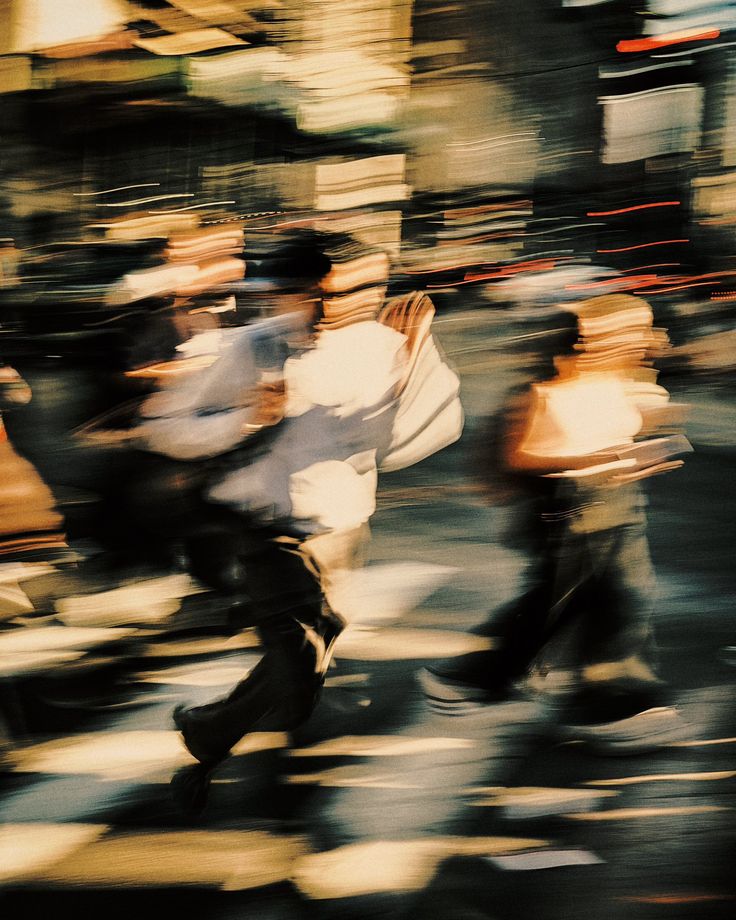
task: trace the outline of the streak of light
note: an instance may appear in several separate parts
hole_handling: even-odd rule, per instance
[[[595,211],[587,212],[585,216],[592,217],[605,216],[621,214],[641,210],[659,207],[678,206],[682,203],[676,200],[635,205],[627,207],[605,211]]]
[[[124,191],[138,188],[155,187],[159,187],[160,183],[155,182],[153,183],[144,183],[131,185],[93,192],[87,192],[73,193],[74,196],[79,197],[92,197],[100,195],[109,194],[120,191]]]
[[[637,295],[645,293],[652,294],[668,293],[692,288],[702,286],[711,286],[710,282],[697,282],[699,283],[694,283],[679,285],[673,287],[655,288],[649,288],[645,291],[633,291],[634,295]]]
[[[163,195],[117,203],[101,203],[100,207],[121,208],[137,205],[146,204],[156,201],[178,198],[190,198],[195,196],[191,193],[173,193],[171,194]]]
[[[626,252],[655,246],[677,244],[689,243],[690,239],[672,239],[639,244],[627,247],[595,250],[600,254]]]
[[[191,210],[220,205],[232,205],[237,203],[233,200],[224,200],[222,201],[214,201],[182,207],[183,208],[172,209],[157,211],[149,211],[150,214],[166,214],[177,213]]]
[[[615,49],[621,53],[634,53],[658,49],[672,45],[696,41],[714,40],[720,37],[720,31],[715,29],[699,32],[693,30],[669,33],[663,35],[658,38],[645,38],[619,41]]]

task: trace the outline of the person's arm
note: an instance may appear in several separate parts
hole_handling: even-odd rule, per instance
[[[5,410],[27,405],[31,399],[31,388],[15,369],[6,365],[0,365],[0,410]]]

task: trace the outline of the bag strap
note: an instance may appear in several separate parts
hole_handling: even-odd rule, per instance
[[[389,300],[377,316],[378,321],[406,336],[409,357],[405,371],[397,386],[397,397],[404,390],[416,364],[423,345],[431,334],[430,330],[435,313],[435,308],[430,298],[422,291],[413,291]]]

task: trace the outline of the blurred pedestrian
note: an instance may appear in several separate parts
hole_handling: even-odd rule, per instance
[[[644,300],[624,295],[605,295],[576,306],[576,314],[560,314],[551,340],[558,350],[539,378],[505,405],[502,431],[496,441],[496,465],[525,486],[531,500],[531,550],[533,554],[529,592],[491,618],[479,631],[498,637],[500,648],[436,665],[421,675],[427,696],[443,705],[456,700],[503,698],[532,675],[532,686],[566,688],[565,719],[575,725],[575,734],[601,750],[636,752],[682,735],[683,725],[656,670],[652,622],[654,579],[646,535],[646,504],[640,480],[681,465],[680,456],[690,449],[684,437],[666,433],[668,393],[657,385],[649,361],[664,347],[665,337],[652,326],[652,312]]]
[[[63,532],[63,520],[57,509],[53,495],[33,464],[18,454],[10,441],[0,414],[0,561],[29,561],[68,557],[68,549]],[[0,364],[0,412],[22,407],[30,401],[32,393],[29,386],[14,368]]]
[[[281,376],[272,374],[259,384],[255,410],[244,416],[242,435],[251,435],[272,427],[261,455],[226,475],[209,490],[208,499],[240,522],[240,558],[264,653],[259,665],[225,697],[205,705],[177,709],[173,717],[189,751],[201,767],[175,780],[175,793],[190,805],[202,805],[209,773],[247,732],[254,730],[292,730],[308,718],[318,698],[335,641],[345,621],[327,600],[335,573],[356,566],[368,535],[368,522],[375,509],[377,448],[389,437],[381,410],[393,401],[406,364],[406,337],[375,320],[385,296],[389,261],[383,252],[359,248],[351,241],[305,231],[279,248],[270,261],[270,271],[281,287],[275,299],[280,311],[301,311],[309,333],[283,365]]]

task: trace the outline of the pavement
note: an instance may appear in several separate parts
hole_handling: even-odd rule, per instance
[[[486,503],[474,488],[468,461],[479,419],[501,395],[514,373],[514,359],[490,344],[477,314],[456,314],[438,319],[438,335],[461,373],[469,426],[461,442],[417,467],[384,478],[374,519],[371,558],[355,594],[355,621],[339,642],[322,701],[311,720],[290,738],[278,733],[250,734],[217,773],[206,810],[196,818],[181,815],[168,793],[171,774],[191,763],[169,721],[176,702],[200,702],[228,689],[258,658],[257,636],[250,629],[231,636],[224,628],[218,601],[180,572],[109,570],[93,560],[85,568],[5,573],[32,598],[36,609],[6,619],[0,638],[3,698],[18,703],[0,774],[0,904],[8,917],[36,917],[47,911],[102,912],[112,917],[173,915],[214,918],[401,918],[405,920],[579,920],[717,919],[734,917],[736,734],[733,669],[723,648],[736,643],[734,544],[736,492],[729,428],[736,441],[736,402],[726,389],[677,384],[695,406],[690,437],[698,449],[682,471],[651,481],[650,538],[659,584],[656,623],[663,675],[673,686],[689,729],[686,739],[641,757],[599,758],[559,734],[554,696],[524,695],[505,703],[435,711],[422,695],[416,674],[425,663],[466,651],[482,640],[466,632],[516,593],[523,581],[524,556],[499,540],[507,510]]]

